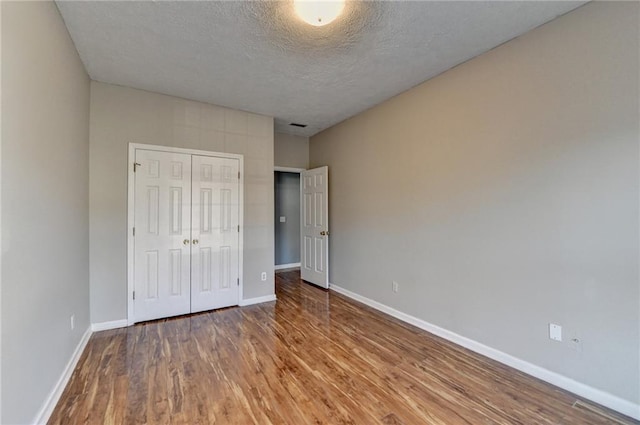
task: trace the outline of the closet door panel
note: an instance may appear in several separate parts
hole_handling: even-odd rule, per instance
[[[239,304],[239,161],[235,159],[193,155],[192,160],[192,247],[191,270],[191,311],[195,312],[231,306]]]
[[[190,313],[190,285],[191,269],[190,265],[191,201],[191,155],[137,149],[135,156],[136,165],[135,186],[134,288],[135,292],[134,307],[135,321],[137,322]]]

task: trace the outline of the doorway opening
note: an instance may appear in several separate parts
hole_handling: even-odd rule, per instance
[[[300,262],[301,250],[300,243],[301,239],[300,234],[300,219],[301,215],[300,210],[301,206],[300,199],[300,171],[296,170],[286,170],[284,171],[276,169],[274,174],[275,214],[274,220],[275,234],[275,271],[294,269],[300,267]]]
[[[329,246],[328,167],[324,166],[309,170],[275,167],[274,183],[275,201],[275,272],[299,268],[303,280],[326,289],[329,289]]]

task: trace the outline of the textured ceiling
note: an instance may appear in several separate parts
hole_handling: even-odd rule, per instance
[[[57,4],[91,79],[182,97],[276,117],[276,130],[309,136],[375,105],[448,69],[585,3],[556,1],[480,1],[348,2],[343,15],[325,27],[313,27],[302,22],[294,15],[292,1],[171,1],[167,2],[61,1]],[[287,125],[291,122],[308,124],[307,129],[296,129]]]

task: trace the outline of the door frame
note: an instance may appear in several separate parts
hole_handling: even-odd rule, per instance
[[[136,149],[140,149],[173,153],[177,153],[234,159],[239,161],[240,178],[239,181],[239,223],[240,227],[239,236],[239,262],[238,267],[239,285],[238,289],[239,293],[239,306],[244,301],[243,280],[243,245],[244,223],[244,155],[173,147],[135,143],[129,143],[127,162],[128,175],[127,182],[127,296],[127,326],[135,324],[135,316],[133,298],[133,292],[135,287],[134,280],[134,261],[135,251],[133,231],[135,219],[135,213],[134,209],[135,199],[135,175],[133,169],[133,164],[135,161],[135,153]]]
[[[278,166],[274,166],[274,172],[282,172],[295,173],[301,176],[302,171],[307,171],[307,169],[303,168],[284,167]],[[287,268],[301,266],[301,261],[300,263],[288,264],[283,265],[279,266],[274,264],[274,269],[276,273],[279,270],[285,269]],[[302,183],[300,178],[299,193],[299,197],[301,203],[302,201]],[[274,207],[274,220],[275,218],[275,205]],[[274,249],[275,247],[275,235],[274,237]],[[274,236],[275,234],[275,226],[274,228]],[[301,226],[299,230],[301,233]],[[300,251],[300,256],[302,253]],[[300,215],[302,214],[300,211]]]

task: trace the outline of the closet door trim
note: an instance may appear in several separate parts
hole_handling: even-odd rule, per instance
[[[134,143],[129,143],[127,163],[128,172],[127,189],[128,193],[127,204],[127,324],[132,326],[135,322],[134,305],[133,299],[134,293],[134,234],[135,212],[134,206],[135,202],[135,176],[134,171],[135,155],[136,149],[153,150],[157,151],[235,159],[239,161],[240,178],[239,181],[239,256],[238,260],[239,286],[239,304],[242,305],[243,299],[243,266],[244,202],[244,160],[243,155],[182,148]]]

